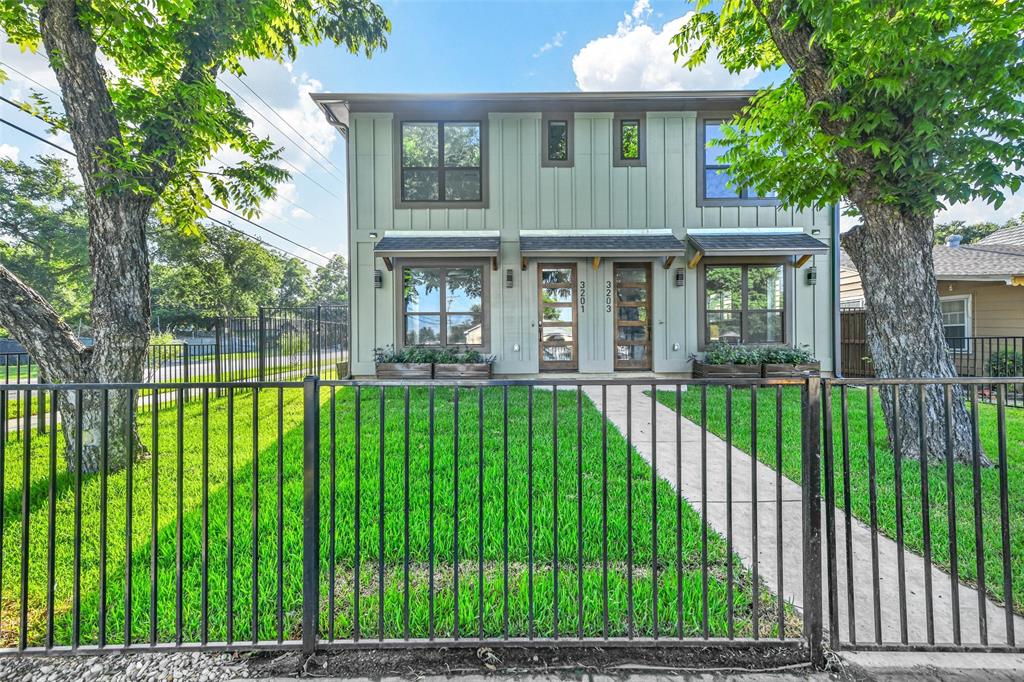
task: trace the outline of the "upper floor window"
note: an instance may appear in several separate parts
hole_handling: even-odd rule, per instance
[[[646,151],[645,146],[645,118],[643,114],[637,113],[615,114],[613,121],[614,150],[613,161],[613,166],[645,166]]]
[[[402,202],[481,202],[483,197],[481,122],[401,122],[401,156],[400,197]]]
[[[572,133],[573,119],[571,113],[545,113],[542,117],[542,134],[541,165],[545,167],[571,167],[573,163],[573,154]]]
[[[717,144],[723,137],[722,127],[725,121],[720,120],[704,119],[700,131],[701,132],[699,141],[703,147],[702,168],[702,199],[727,203],[749,203],[774,202],[776,197],[774,192],[759,194],[751,189],[730,187],[728,183],[732,180],[731,167],[724,159],[726,148]]]

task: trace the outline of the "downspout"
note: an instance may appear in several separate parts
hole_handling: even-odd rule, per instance
[[[842,378],[841,337],[840,288],[840,211],[839,204],[837,203],[832,207],[831,272],[833,350],[833,375],[838,378]]]

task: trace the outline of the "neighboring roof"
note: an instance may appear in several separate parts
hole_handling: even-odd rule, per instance
[[[803,232],[783,233],[749,232],[731,230],[727,233],[707,234],[692,234],[687,237],[697,251],[707,256],[793,255],[800,256],[811,254],[826,254],[830,251],[828,245]]]
[[[1024,275],[1024,244],[1017,246],[998,244],[985,245],[976,243],[957,247],[937,246],[932,249],[936,275],[938,279],[981,277],[986,278],[1003,278]]]
[[[520,235],[520,251],[523,256],[538,254],[550,255],[553,251],[565,255],[583,254],[588,255],[632,253],[685,254],[686,246],[668,230],[663,231],[649,230],[644,231],[636,230],[619,232],[609,231],[553,234],[548,231],[523,231]]]
[[[996,243],[985,244],[977,243],[955,247],[940,245],[933,247],[933,261],[937,279],[990,280],[997,281],[1024,276],[1024,244]],[[841,249],[840,260],[841,269],[857,272],[856,267],[845,251]]]
[[[1024,247],[1024,223],[1020,224],[1022,225],[1000,229],[970,245],[972,246],[985,246],[997,244],[1001,244]]]
[[[721,90],[707,91],[688,91],[561,92],[438,93],[314,93],[310,96],[324,112],[331,124],[343,129],[347,127],[349,112],[390,112],[398,110],[434,111],[441,115],[453,112],[478,111],[521,112],[559,111],[580,112],[647,111],[732,111],[746,105],[757,90]]]
[[[476,232],[418,232],[389,231],[374,245],[374,253],[378,256],[388,256],[413,255],[424,256],[432,253],[497,256],[500,246],[500,235],[498,231]]]

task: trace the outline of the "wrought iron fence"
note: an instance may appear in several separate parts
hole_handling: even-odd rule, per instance
[[[897,383],[914,391],[923,382],[802,378],[727,380],[517,380],[405,382],[308,379],[303,381],[0,386],[0,470],[6,503],[0,510],[0,643],[7,653],[54,653],[165,649],[323,649],[351,647],[553,645],[782,647],[821,662],[823,640],[835,647],[980,648],[1020,651],[1013,633],[1024,575],[1019,574],[1020,444],[1009,441],[1004,379],[991,406],[980,401],[977,380],[928,381],[944,390],[947,410],[965,398],[979,448],[992,460],[909,465],[888,453],[879,397]],[[948,603],[933,584],[921,609],[912,564],[928,575],[949,566],[949,594],[959,596],[974,581],[979,597]],[[968,601],[988,615],[986,630],[945,630],[937,624],[970,613]],[[919,491],[928,520],[922,532],[912,523],[911,490]],[[138,408],[161,391],[174,394],[173,403],[143,412]],[[42,411],[50,428],[71,414],[40,437],[32,421]],[[915,638],[916,619],[936,625],[933,633]],[[127,438],[132,413],[139,439]]]

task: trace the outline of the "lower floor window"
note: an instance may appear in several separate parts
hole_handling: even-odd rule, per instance
[[[482,265],[455,266],[430,266],[407,266],[402,268],[403,288],[403,329],[405,345],[448,347],[484,346],[485,334],[482,302],[484,298],[484,269]]]
[[[957,296],[940,299],[940,304],[945,338],[949,348],[957,350],[967,350],[969,346],[970,306],[970,296]]]
[[[705,342],[760,344],[785,342],[785,315],[784,264],[765,265],[710,265],[705,267]]]

